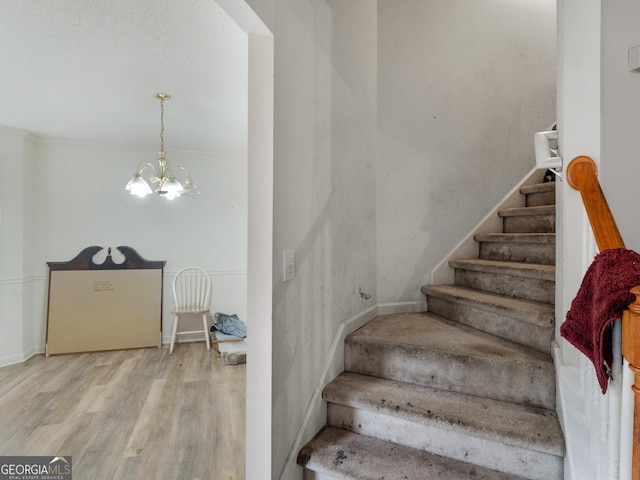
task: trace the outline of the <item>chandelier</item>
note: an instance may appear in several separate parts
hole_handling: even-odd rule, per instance
[[[158,93],[154,96],[160,100],[160,108],[161,112],[160,123],[161,127],[160,132],[161,145],[157,160],[157,168],[152,164],[147,162],[143,162],[139,164],[134,174],[125,187],[132,195],[143,197],[153,192],[149,184],[142,176],[143,171],[149,167],[153,170],[153,174],[149,176],[149,181],[154,184],[159,184],[154,192],[163,197],[169,199],[173,199],[188,194],[200,194],[199,188],[194,183],[188,170],[181,166],[174,167],[183,170],[186,174],[186,181],[182,184],[178,181],[172,172],[171,166],[166,158],[166,153],[164,149],[164,101],[171,98],[170,94],[162,93]]]

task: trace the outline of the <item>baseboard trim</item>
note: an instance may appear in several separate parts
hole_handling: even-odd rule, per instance
[[[309,427],[309,422],[314,412],[322,406],[322,392],[328,381],[343,371],[344,362],[338,372],[336,366],[336,357],[342,358],[344,351],[344,340],[348,335],[380,315],[426,311],[426,301],[407,301],[405,302],[377,304],[354,315],[340,324],[335,334],[324,365],[322,373],[318,379],[317,383],[294,441],[281,470],[277,478],[282,478],[285,471],[294,466],[299,451],[302,447],[315,433],[305,435]]]
[[[378,315],[386,315],[400,313],[406,313],[423,312],[427,310],[427,305],[426,300],[417,300],[415,301],[410,301],[394,303],[386,303],[378,305]]]
[[[316,386],[307,407],[302,423],[299,428],[296,437],[280,472],[277,478],[282,478],[283,473],[291,466],[293,466],[297,458],[297,455],[303,443],[309,440],[309,438],[304,438],[310,420],[315,410],[321,407],[322,397],[321,399],[322,392],[327,382],[331,368],[335,364],[335,360],[339,347],[344,345],[344,339],[348,335],[379,315],[378,305],[375,305],[363,311],[362,311],[346,320],[341,322],[335,334],[324,365],[322,373],[318,379]]]
[[[39,354],[44,354],[44,349],[35,349],[35,348],[23,353],[0,358],[0,367],[3,367],[17,364],[22,363],[26,361],[32,357]]]
[[[478,256],[479,248],[478,244],[474,239],[474,234],[482,232],[493,232],[502,231],[502,221],[497,214],[498,210],[508,207],[524,206],[524,196],[520,194],[520,188],[526,185],[542,182],[542,178],[544,175],[544,170],[540,170],[535,167],[525,175],[525,176],[515,187],[500,200],[492,210],[485,215],[483,219],[474,226],[462,240],[455,245],[434,269],[430,272],[430,280],[431,284],[450,284],[454,283],[454,269],[448,266],[449,260],[464,258],[473,258]]]

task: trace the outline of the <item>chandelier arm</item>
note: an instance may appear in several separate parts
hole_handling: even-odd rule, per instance
[[[191,177],[190,173],[188,169],[182,166],[178,166],[180,165],[176,166],[175,167],[183,170],[186,174],[188,179],[191,179]]]
[[[162,177],[162,173],[159,175],[154,165],[148,162],[143,162],[138,165],[137,170],[137,175],[142,176],[143,171],[148,167],[152,168],[153,173],[149,177],[149,181],[152,183],[157,183],[161,181]]]
[[[183,194],[188,195],[201,194],[199,189],[192,179],[190,173],[188,169],[182,166],[176,166],[176,168],[182,169],[186,174],[187,178],[183,185]]]
[[[146,162],[142,162],[138,165],[137,170],[138,174],[140,174],[140,176],[147,167],[151,167],[154,173],[154,175],[156,174],[156,170],[152,163]]]

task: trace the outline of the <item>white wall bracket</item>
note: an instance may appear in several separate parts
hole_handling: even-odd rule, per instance
[[[534,134],[535,160],[537,169],[547,169],[551,171],[560,178],[563,176],[558,171],[562,169],[562,159],[558,152],[557,145],[557,130],[552,130],[550,131],[538,132]]]

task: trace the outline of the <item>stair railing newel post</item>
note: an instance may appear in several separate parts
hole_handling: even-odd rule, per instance
[[[629,363],[629,367],[634,374],[634,384],[632,387],[634,394],[634,405],[632,467],[632,480],[640,480],[640,368],[640,286],[636,286],[630,290],[635,296],[635,300],[629,305],[629,309],[623,312],[622,327],[622,352],[624,357]]]
[[[597,166],[591,158],[586,156],[578,156],[569,163],[566,172],[566,178],[569,185],[580,192],[596,241],[599,251],[610,249],[626,248],[597,178]],[[640,480],[640,298],[640,286],[631,288],[631,293],[635,294],[635,299],[623,313],[622,324],[622,353],[634,375],[634,384],[632,388],[634,394],[634,414],[632,468],[632,480]]]

